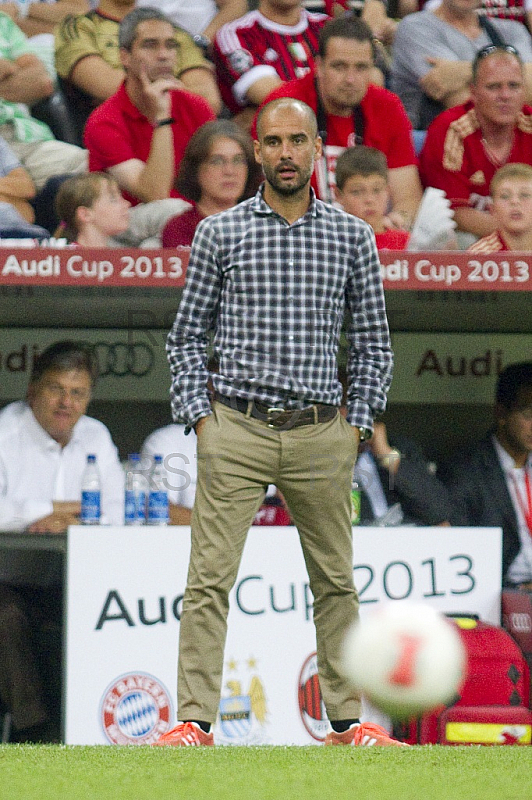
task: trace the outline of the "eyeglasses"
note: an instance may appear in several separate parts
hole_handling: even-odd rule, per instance
[[[87,402],[90,398],[91,393],[89,389],[79,388],[68,389],[56,383],[44,383],[42,388],[48,395],[56,400],[64,400],[68,399],[75,404],[81,404]]]
[[[520,60],[521,60],[519,52],[514,46],[505,44],[497,45],[492,43],[481,48],[476,54],[473,60],[473,64],[472,67],[475,72],[475,68],[481,60],[497,52],[506,53],[516,56]]]
[[[247,160],[245,155],[241,154],[242,155],[236,155],[230,159],[220,155],[210,156],[205,163],[209,166],[217,168],[228,166],[239,167],[247,166]]]

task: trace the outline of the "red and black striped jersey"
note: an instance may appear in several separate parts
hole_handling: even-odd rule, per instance
[[[318,49],[319,32],[329,17],[320,13],[311,13],[302,8],[300,20],[295,26],[282,25],[268,19],[258,11],[252,11],[240,18],[223,26],[216,35],[213,51],[220,91],[225,104],[233,113],[237,113],[248,104],[247,91],[258,78],[277,74],[283,82],[301,77],[312,69]]]

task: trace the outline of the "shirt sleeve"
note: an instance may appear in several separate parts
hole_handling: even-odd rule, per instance
[[[138,154],[126,126],[122,124],[122,118],[117,113],[116,118],[101,118],[95,119],[92,114],[84,130],[84,145],[89,152],[91,171],[94,171],[93,161],[98,164],[98,170],[104,170],[129,160],[138,158]]]
[[[468,177],[463,170],[452,172],[443,166],[444,145],[449,123],[444,119],[443,124],[437,119],[429,128],[419,159],[419,167],[421,180],[424,188],[433,187],[444,191],[453,208],[469,205],[470,188]]]
[[[29,499],[22,501],[14,500],[4,497],[0,497],[0,526],[3,531],[23,531],[32,523],[53,513],[53,506],[52,502],[37,501]]]
[[[1,45],[0,43],[0,57],[13,61],[23,55],[33,52],[27,37],[11,18],[4,14],[1,14],[0,25]]]
[[[104,53],[118,50],[118,28],[115,37],[98,30],[92,21],[84,15],[76,16],[69,15],[60,23],[55,32],[55,62],[58,75],[64,79],[68,79],[77,63],[86,57],[96,55],[109,62]],[[116,63],[110,63],[114,67],[120,66]]]
[[[403,105],[400,100],[392,95],[392,102],[387,114],[386,126],[390,132],[389,145],[386,152],[388,169],[400,168],[406,166],[417,165],[417,159],[413,143],[412,130],[412,126]]]
[[[394,39],[393,54],[394,63],[393,70],[404,74],[408,74],[418,80],[425,76],[433,67],[427,60],[429,57],[446,59],[452,61],[460,60],[452,46],[453,38],[450,39],[451,44],[447,43],[444,37],[440,35],[434,27],[419,18],[407,17],[399,23]]]
[[[231,30],[222,28],[215,38],[213,49],[213,59],[216,69],[218,81],[224,101],[235,110],[246,105],[246,94],[252,84],[263,77],[274,76],[278,74],[274,66],[266,61],[263,53],[256,51],[250,52],[240,40],[238,34],[231,25]]]
[[[0,177],[5,177],[12,171],[17,168],[21,167],[21,164],[17,157],[6,141],[0,136]]]
[[[186,71],[195,68],[204,68],[212,70],[212,65],[203,55],[202,51],[195,43],[190,34],[180,28],[175,28],[175,37],[179,44],[178,55],[178,60],[176,72],[176,77],[178,77]]]
[[[213,327],[220,299],[222,283],[217,261],[217,237],[212,221],[208,218],[200,223],[196,232],[187,269],[185,286],[174,324],[168,336],[167,351],[172,376],[171,397],[174,420],[192,427],[200,417],[212,413],[207,388],[209,374],[207,368],[207,355],[208,333]]]
[[[358,223],[356,240],[353,250],[353,267],[347,288],[347,303],[350,314],[347,328],[348,350],[347,377],[348,382],[347,397],[347,419],[350,424],[373,429],[373,419],[385,410],[388,389],[391,383],[393,368],[393,355],[391,347],[379,258],[374,235],[369,225]]]

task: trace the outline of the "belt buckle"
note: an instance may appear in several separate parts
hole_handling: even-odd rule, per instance
[[[274,407],[269,407],[267,410],[267,426],[270,428],[275,428],[275,417],[272,421],[271,414],[275,414],[278,416],[286,410],[284,408]]]

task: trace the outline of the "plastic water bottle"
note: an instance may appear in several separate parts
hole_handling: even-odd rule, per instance
[[[351,488],[351,521],[352,525],[357,525],[360,523],[361,513],[361,493],[360,486],[353,471],[353,474]]]
[[[82,475],[81,488],[81,510],[80,519],[82,524],[89,525],[97,525],[100,523],[101,507],[101,481],[95,454],[89,454],[87,457],[87,463]]]
[[[150,476],[150,485],[148,499],[148,525],[167,525],[169,521],[169,505],[168,494],[166,486],[166,472],[163,463],[163,457],[160,455],[154,455],[154,461],[152,470]]]
[[[143,525],[146,521],[146,506],[148,482],[143,470],[141,470],[140,454],[130,454],[126,475],[125,504],[125,525]]]

